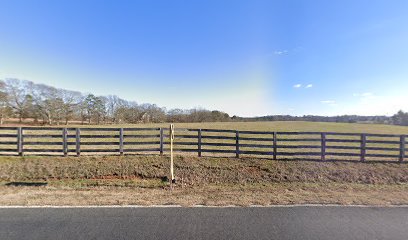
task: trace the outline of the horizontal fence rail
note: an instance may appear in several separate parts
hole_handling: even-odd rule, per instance
[[[323,160],[349,159],[363,161],[377,159],[393,160],[402,162],[406,157],[406,135],[388,134],[354,133],[320,132],[286,132],[264,131],[246,131],[215,129],[193,129],[181,128],[175,130],[174,151],[178,152],[195,153],[199,156],[206,154],[210,155],[219,154],[238,157],[244,155],[269,157],[273,159],[283,158],[305,157]],[[0,127],[0,154],[30,155],[53,154],[66,156],[71,155],[111,153],[123,154],[148,153],[158,153],[162,155],[169,151],[169,128],[64,128],[42,127]]]

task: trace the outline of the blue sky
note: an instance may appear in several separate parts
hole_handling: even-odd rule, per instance
[[[19,78],[63,88],[102,95],[113,94],[129,100],[153,103],[169,108],[186,108],[199,107],[222,110],[232,115],[251,116],[274,114],[302,115],[307,114],[331,115],[350,114],[373,115],[391,115],[400,109],[408,110],[408,1],[389,0],[385,1],[366,0],[338,1],[257,1],[253,0],[163,1],[104,1],[76,0],[62,1],[0,0],[0,78]]]

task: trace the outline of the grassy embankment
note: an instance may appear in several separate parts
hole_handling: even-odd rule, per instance
[[[175,160],[178,183],[172,189],[164,179],[168,176],[168,157],[138,155],[134,156],[108,156],[54,157],[0,157],[0,205],[70,205],[133,204],[148,205],[152,204],[211,205],[258,205],[304,203],[366,204],[388,205],[393,204],[408,204],[408,165],[404,163],[380,163],[297,161],[275,161],[245,157],[241,159],[217,157],[207,157],[199,158],[191,155],[177,156]],[[382,125],[321,123],[289,122],[262,122],[258,123],[209,123],[177,124],[178,127],[253,130],[365,132],[374,133],[408,133],[408,128]]]

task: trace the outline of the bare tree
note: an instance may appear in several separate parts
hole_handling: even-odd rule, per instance
[[[140,106],[142,111],[144,112],[141,117],[144,118],[139,120],[142,120],[144,122],[156,122],[156,123],[160,122],[164,122],[166,119],[165,109],[163,108],[158,107],[156,104],[143,104]]]
[[[17,79],[6,79],[6,90],[8,94],[8,104],[13,110],[16,114],[19,119],[20,124],[22,122],[23,118],[27,117],[32,109],[32,95],[33,83],[29,81],[21,81]]]
[[[79,92],[74,91],[60,90],[60,94],[63,101],[62,108],[62,112],[63,118],[65,121],[65,125],[67,125],[70,120],[74,117],[75,113],[75,112],[81,104],[82,98],[82,94]]]
[[[177,109],[172,109],[167,112],[167,121],[170,122],[187,122],[188,120],[188,111],[182,109],[176,108]]]
[[[6,81],[0,81],[0,125],[6,116],[11,116],[18,117],[20,122],[25,118],[34,118],[35,123],[41,118],[43,124],[68,124],[70,120],[81,120],[82,125],[86,120],[89,124],[93,123],[97,124],[110,122],[111,123],[142,123],[154,122],[156,123],[169,121],[172,122],[193,122],[216,121],[227,121],[231,120],[228,114],[218,111],[210,111],[198,108],[189,110],[173,109],[169,111],[154,104],[145,103],[140,105],[135,102],[127,101],[113,95],[106,96],[96,96],[92,94],[83,95],[79,92],[70,91],[53,87],[43,84],[37,84],[27,81],[15,79],[6,79]],[[344,119],[349,119],[352,117],[344,117]],[[343,122],[343,117],[338,120]]]
[[[110,95],[105,98],[105,104],[107,117],[109,118],[112,123],[116,123],[117,122],[117,118],[116,113],[119,108],[126,105],[126,101],[122,99],[115,95]]]
[[[52,87],[42,84],[37,84],[35,85],[34,85],[32,93],[33,99],[34,104],[37,111],[42,117],[43,119],[43,123],[53,124],[55,118],[57,118],[56,114],[57,108],[60,106],[57,106],[58,102],[57,100],[58,96],[58,91],[56,88]]]
[[[8,105],[8,94],[6,88],[6,84],[5,82],[0,80],[0,124],[1,126],[4,122],[4,119],[10,115],[11,111],[10,107]]]

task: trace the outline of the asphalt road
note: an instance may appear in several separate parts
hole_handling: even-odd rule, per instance
[[[329,207],[308,207],[238,208],[34,208],[0,209],[0,239],[144,239],[212,239],[328,239],[332,240],[339,239],[367,239],[371,240],[380,239],[408,239],[408,208]]]

